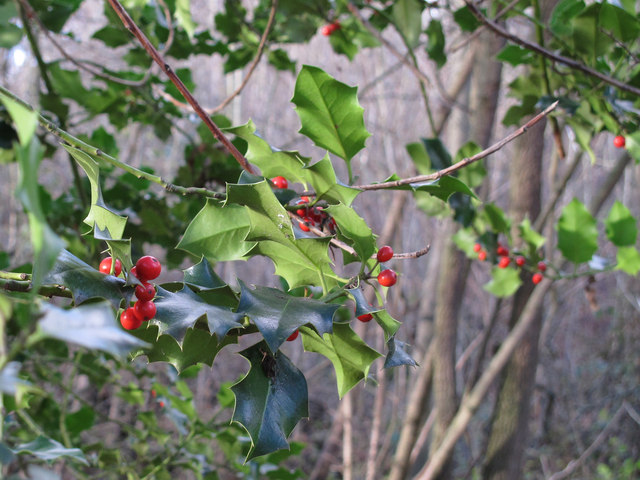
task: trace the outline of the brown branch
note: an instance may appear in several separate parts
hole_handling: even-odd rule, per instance
[[[32,286],[31,282],[27,281],[7,280],[0,277],[0,287],[6,291],[27,293],[32,290]],[[72,292],[61,286],[55,285],[44,285],[39,288],[38,294],[47,297],[54,297],[52,296],[67,298],[72,298]]]
[[[253,169],[246,159],[240,152],[226,137],[219,128],[206,113],[191,93],[184,84],[174,72],[170,65],[166,62],[158,51],[150,42],[144,34],[131,18],[125,10],[118,0],[108,0],[110,5],[118,15],[127,29],[137,38],[143,47],[157,64],[159,65],[172,82],[185,98],[215,137],[247,172],[251,173],[255,173]]]
[[[453,173],[500,150],[504,146],[523,134],[554,110],[558,106],[558,101],[556,101],[540,113],[509,135],[481,152],[471,157],[466,158],[446,168],[430,174],[406,178],[395,181],[386,182],[374,184],[358,185],[351,187],[366,191],[399,187],[400,186],[437,180],[442,177]]]
[[[502,37],[527,49],[533,51],[554,61],[565,65],[572,69],[579,71],[632,94],[640,96],[640,89],[634,87],[602,73],[583,64],[573,59],[559,55],[535,43],[530,42],[510,33],[501,26],[483,15],[481,11],[472,3],[468,0],[465,0],[465,3],[476,18],[494,32]]]

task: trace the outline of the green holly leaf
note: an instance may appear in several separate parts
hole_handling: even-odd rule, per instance
[[[471,189],[460,180],[452,176],[446,175],[436,180],[423,183],[410,184],[415,191],[426,192],[440,199],[446,203],[454,193],[461,193],[472,197],[477,198]]]
[[[563,210],[561,215],[556,225],[556,229],[558,233],[558,247],[565,258],[574,263],[581,263],[589,261],[598,248],[597,240],[598,236],[596,221],[584,205],[579,200],[574,198]]]
[[[546,239],[532,228],[530,220],[527,218],[525,218],[518,227],[522,240],[528,245],[529,249],[529,254],[532,255],[544,245]]]
[[[331,264],[328,254],[328,246],[329,238],[317,239],[295,239],[291,221],[287,212],[274,195],[266,181],[261,180],[256,183],[234,184],[227,184],[227,203],[246,206],[250,222],[250,230],[245,240],[259,242],[249,255],[263,255],[271,258],[276,267],[276,273],[286,279],[291,289],[301,285],[316,284],[323,284],[330,289],[337,284],[337,278],[331,269]]]
[[[404,365],[417,366],[417,363],[407,351],[408,344],[404,342],[397,340],[393,336],[387,340],[388,355],[387,353],[383,369],[390,368]]]
[[[216,289],[228,286],[215,272],[206,258],[203,257],[199,263],[182,271],[184,283],[197,288],[200,290],[207,290]]]
[[[416,47],[422,28],[422,7],[421,2],[414,0],[397,0],[393,3],[392,12],[392,16],[397,29],[405,38],[408,45],[411,47]]]
[[[503,210],[494,204],[490,203],[486,203],[484,207],[484,214],[493,232],[499,233],[503,233],[508,234],[510,227],[510,222]]]
[[[296,111],[301,121],[301,127],[300,132],[309,138],[317,145],[328,150],[348,162],[365,146],[365,141],[370,135],[364,125],[363,109],[360,105],[357,98],[357,87],[350,87],[343,83],[336,80],[319,68],[305,65],[301,70],[297,78],[292,102],[296,105]]]
[[[113,310],[107,302],[100,302],[69,309],[63,309],[47,303],[43,307],[43,315],[38,323],[39,331],[48,337],[79,345],[91,349],[101,350],[114,355],[125,355],[131,351],[146,344],[124,331],[115,318]]]
[[[390,315],[386,310],[381,310],[373,314],[374,318],[379,325],[383,328],[385,335],[385,339],[388,339],[393,336],[397,332],[401,325],[401,323]]]
[[[475,188],[481,185],[487,173],[482,161],[477,161],[459,170],[457,178],[464,183],[470,188]],[[478,153],[483,149],[474,142],[470,141],[462,146],[455,155],[454,164],[466,158],[469,158]]]
[[[496,266],[492,268],[492,279],[482,288],[497,297],[508,297],[514,294],[522,283],[519,273],[515,268],[500,268]]]
[[[91,187],[91,206],[88,216],[84,219],[84,223],[94,228],[102,238],[107,238],[111,240],[121,240],[127,220],[128,219],[117,214],[108,208],[104,202],[102,195],[100,184],[100,171],[98,163],[88,154],[72,146],[63,144],[63,146],[78,163],[83,168],[89,179]]]
[[[80,304],[92,298],[103,298],[109,301],[116,310],[127,296],[124,289],[125,281],[110,275],[103,274],[78,258],[66,250],[62,250],[50,272],[46,275],[43,281],[46,283],[63,285],[71,290],[75,304]]]
[[[328,358],[332,363],[335,369],[339,396],[343,396],[360,381],[366,377],[371,365],[381,354],[369,347],[351,328],[348,324],[335,323],[333,327],[333,334],[325,334],[321,336],[313,330],[307,327],[300,328],[305,351],[316,352]]]
[[[334,169],[328,154],[326,154],[321,160],[305,168],[304,172],[316,195],[316,200],[325,200],[331,203],[342,203],[349,206],[361,191],[338,183]]]
[[[276,352],[282,343],[301,326],[309,324],[313,326],[320,335],[332,332],[334,314],[340,305],[326,303],[306,297],[294,297],[278,289],[257,286],[254,290],[248,288],[244,283],[240,281],[241,295],[238,313],[248,316],[258,328],[271,352]]]
[[[221,261],[231,261],[245,258],[248,253],[257,243],[244,241],[250,229],[250,221],[246,209],[241,206],[232,204],[222,205],[217,201],[209,199],[205,205],[192,220],[176,248],[184,250],[197,256],[203,256],[212,262]]]
[[[619,269],[632,276],[637,275],[640,270],[640,254],[636,248],[632,246],[628,247],[619,247],[617,253],[617,265],[616,269]]]
[[[193,38],[195,31],[196,25],[192,17],[190,9],[190,0],[176,0],[175,5],[175,17],[177,21],[178,25],[182,27],[187,34],[190,39],[194,39]]]
[[[63,445],[55,440],[43,436],[39,436],[31,442],[21,444],[11,451],[15,454],[21,454],[28,453],[42,460],[49,461],[53,461],[63,457],[70,458],[88,466],[89,464],[80,448],[67,448]]]
[[[196,322],[201,318],[206,319],[204,323],[212,334],[216,334],[219,339],[223,339],[230,329],[241,327],[242,315],[231,311],[230,309],[209,304],[185,285],[180,291],[174,293],[158,286],[155,302],[157,310],[154,318],[149,320],[149,324],[158,326],[158,333],[172,336],[182,346],[188,328],[195,328]]]
[[[247,460],[288,447],[287,438],[300,419],[308,416],[308,391],[305,377],[281,351],[271,355],[265,342],[260,342],[239,353],[250,362],[250,369],[246,376],[231,387],[236,399],[233,417],[233,421],[238,422],[250,434],[251,446],[246,459]]]
[[[149,362],[166,362],[172,364],[179,374],[189,367],[201,363],[211,366],[217,355],[225,346],[236,343],[238,337],[234,335],[226,335],[220,343],[217,336],[202,328],[187,328],[181,344],[171,335],[160,335],[158,325],[148,325],[148,328],[141,328],[131,332],[134,336],[152,345],[148,348],[139,350],[135,355],[146,355]]]
[[[636,219],[632,215],[629,209],[617,200],[612,207],[605,222],[605,231],[608,239],[615,245],[619,247],[635,245],[638,231]]]
[[[445,64],[447,59],[445,51],[445,36],[443,31],[442,24],[439,20],[432,19],[427,28],[426,31],[428,38],[427,47],[426,49],[429,56],[436,64],[439,69]]]
[[[1,99],[10,115],[18,135],[19,140],[21,147],[26,147],[30,145],[38,123],[38,114],[34,111],[18,101],[3,90],[1,93],[2,98]]]
[[[330,216],[335,220],[342,235],[350,240],[350,244],[354,249],[358,255],[361,261],[367,261],[376,251],[376,241],[372,231],[367,224],[352,208],[340,204],[338,205],[332,205],[326,209]]]

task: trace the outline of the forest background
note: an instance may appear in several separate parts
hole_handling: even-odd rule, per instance
[[[115,0],[3,0],[0,4],[2,131],[0,213],[0,386],[1,394],[0,462],[6,478],[333,478],[632,479],[640,477],[640,314],[637,237],[640,86],[639,8],[634,2],[588,3],[579,0],[491,2],[271,1],[127,0],[120,6]],[[142,255],[155,255],[163,265],[156,295],[157,317],[128,334],[119,325],[120,311],[130,303],[136,282],[129,270]],[[385,244],[397,254],[383,265],[399,273],[397,284],[383,288],[375,278],[381,269],[374,255]],[[176,73],[215,125],[208,129],[166,73]],[[125,273],[118,279],[95,270],[107,254],[123,260]],[[319,218],[316,224],[296,204],[306,191]],[[286,177],[290,188],[273,188],[271,178]]]

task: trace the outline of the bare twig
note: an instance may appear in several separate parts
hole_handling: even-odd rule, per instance
[[[523,39],[509,32],[501,26],[485,16],[482,13],[475,5],[468,0],[464,1],[476,18],[494,32],[502,37],[527,49],[535,52],[557,62],[565,65],[572,69],[579,71],[616,87],[624,91],[640,96],[640,89],[597,71],[573,59],[559,55],[535,43]]]
[[[240,152],[226,137],[219,128],[206,113],[191,93],[158,51],[150,42],[144,34],[131,18],[118,0],[108,0],[110,5],[118,15],[127,29],[136,37],[155,62],[159,65],[172,82],[185,98],[215,137],[236,160],[241,166],[245,170],[250,173],[255,173],[253,169],[246,159]]]
[[[556,101],[511,134],[479,153],[471,157],[466,158],[444,169],[438,171],[431,174],[411,177],[394,181],[363,185],[357,185],[352,187],[365,191],[385,189],[437,180],[442,177],[453,173],[500,150],[504,146],[523,134],[554,110],[558,106],[558,101]]]
[[[6,291],[17,292],[22,292],[26,293],[32,290],[32,283],[28,281],[6,280],[0,277],[0,287]],[[52,296],[67,298],[72,298],[72,292],[61,286],[55,285],[44,285],[39,288],[38,293],[39,295],[47,297],[54,297]]]
[[[349,392],[342,400],[343,421],[343,473],[342,478],[345,480],[353,480],[353,439],[352,432],[353,410],[353,392]]]

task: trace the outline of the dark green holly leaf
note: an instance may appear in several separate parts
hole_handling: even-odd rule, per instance
[[[581,0],[562,0],[556,4],[550,17],[549,24],[551,31],[558,35],[570,35],[572,29],[571,24],[574,17],[584,10],[586,4]]]
[[[355,311],[355,317],[369,313],[373,313],[381,310],[372,306],[366,299],[362,288],[356,287],[358,288],[347,289],[347,291],[351,296],[355,302],[356,306]]]
[[[241,206],[230,204],[222,206],[218,201],[209,199],[203,208],[192,220],[176,248],[184,250],[198,256],[203,256],[212,262],[219,261],[231,261],[245,258],[248,253],[257,243],[245,240],[250,229],[250,220],[246,209]]]
[[[496,266],[492,268],[492,279],[482,288],[497,297],[507,297],[512,295],[515,293],[522,283],[518,270],[511,268],[500,268]]]
[[[292,101],[296,106],[296,110],[301,121],[301,127],[300,132],[309,138],[317,145],[328,150],[349,163],[353,156],[365,147],[365,140],[371,135],[364,126],[363,109],[360,105],[357,98],[357,87],[350,87],[343,83],[336,80],[319,68],[305,65],[301,70],[297,78],[294,94]]]
[[[429,56],[436,64],[439,69],[445,64],[447,59],[445,51],[445,38],[441,22],[438,20],[432,19],[426,31],[428,38],[427,46],[426,48]]]
[[[516,45],[506,45],[496,57],[496,59],[511,64],[513,67],[524,64],[530,64],[537,60],[535,56],[531,51]]]
[[[182,345],[188,328],[194,327],[197,320],[202,317],[206,318],[206,324],[212,334],[216,334],[219,339],[223,339],[230,329],[241,327],[242,314],[234,313],[229,309],[209,304],[185,285],[180,291],[174,293],[168,291],[161,287],[157,286],[157,294],[155,302],[157,309],[155,318],[149,321],[149,325],[157,325],[159,334],[171,335]]]
[[[462,31],[472,32],[478,28],[481,24],[480,22],[470,10],[468,6],[465,5],[454,12],[453,16],[455,21],[460,27]]]
[[[67,414],[64,420],[67,431],[70,435],[75,436],[79,435],[82,432],[89,429],[93,426],[95,418],[95,410],[89,406],[84,406],[72,413]]]
[[[4,4],[0,6],[0,48],[9,49],[19,43],[23,35],[23,30],[12,22],[18,15],[16,5],[12,2],[4,2]]]
[[[439,138],[423,138],[422,140],[426,153],[429,157],[430,167],[434,170],[441,170],[452,165],[452,161],[451,156],[445,146]]]
[[[456,193],[461,193],[476,198],[476,196],[471,189],[460,180],[452,176],[445,175],[437,180],[428,182],[411,184],[415,191],[426,192],[440,199],[446,203],[452,195]]]
[[[183,270],[183,279],[186,284],[196,287],[200,290],[204,290],[215,289],[227,286],[227,285],[215,272],[206,258],[202,258],[199,263],[187,269]]]
[[[492,231],[496,233],[508,233],[510,226],[510,222],[503,210],[494,204],[490,203],[486,203],[484,207],[484,214],[490,226]]]
[[[581,263],[589,261],[598,248],[597,240],[598,236],[596,221],[583,204],[579,200],[574,198],[563,210],[561,215],[557,222],[556,229],[558,233],[558,246],[564,257],[574,263]]]
[[[305,351],[316,352],[328,358],[334,366],[339,394],[341,398],[361,380],[367,377],[371,364],[381,355],[366,344],[351,328],[348,324],[335,323],[333,327],[333,334],[325,334],[321,336],[313,330],[307,327],[301,327],[303,342]]]
[[[252,444],[246,460],[289,447],[286,439],[300,419],[308,416],[308,391],[305,377],[281,351],[271,355],[265,342],[260,342],[239,353],[250,362],[250,370],[244,378],[231,387],[236,399],[233,420],[243,426],[250,435]]]
[[[309,324],[313,326],[320,335],[332,332],[333,316],[340,305],[327,303],[304,297],[295,297],[276,289],[259,286],[252,290],[241,281],[241,295],[238,313],[248,316],[258,328],[271,352],[276,352],[282,343],[301,326]]]
[[[376,251],[376,240],[371,230],[366,223],[352,208],[341,204],[337,205],[331,205],[327,210],[330,216],[335,219],[341,234],[350,240],[350,244],[354,249],[362,262],[370,258]]]
[[[115,309],[119,308],[121,301],[127,297],[123,289],[125,281],[110,275],[106,275],[93,268],[66,250],[62,250],[59,255],[54,266],[44,279],[46,283],[63,285],[71,290],[75,303],[80,304],[91,298],[106,298]]]
[[[147,328],[141,328],[131,332],[137,337],[149,343],[152,347],[139,350],[136,355],[146,355],[149,362],[166,362],[172,364],[179,374],[191,366],[202,363],[211,366],[217,355],[224,347],[230,344],[237,343],[237,335],[226,335],[221,343],[216,336],[201,328],[188,328],[181,343],[170,335],[159,335],[158,325],[148,325]]]
[[[113,310],[110,305],[105,302],[101,302],[69,309],[62,309],[51,304],[45,304],[43,308],[44,314],[38,323],[39,329],[45,336],[82,346],[91,349],[101,350],[116,355],[125,355],[131,351],[144,345],[142,341],[125,332],[120,326],[115,317]]]
[[[636,219],[632,216],[630,210],[617,200],[612,207],[605,222],[605,231],[608,239],[615,245],[619,247],[624,246],[634,246],[636,241],[638,230]]]
[[[628,247],[619,247],[617,253],[617,268],[632,276],[636,276],[640,270],[640,254],[634,246],[630,246]]]
[[[67,448],[60,443],[52,439],[43,436],[39,436],[33,441],[19,445],[11,451],[15,454],[31,454],[42,460],[49,461],[57,460],[62,457],[70,458],[86,465],[89,465],[82,451],[77,448]]]
[[[334,169],[328,154],[326,154],[321,160],[305,168],[305,173],[307,176],[308,180],[315,192],[317,200],[326,200],[331,203],[342,203],[349,206],[360,192],[360,191],[342,184],[338,183]]]
[[[384,368],[390,368],[404,365],[417,366],[417,363],[406,350],[408,346],[406,343],[395,339],[395,337],[391,337],[387,342],[388,353],[385,360]]]
[[[127,44],[131,41],[131,37],[126,28],[112,25],[107,25],[93,34],[92,38],[100,40],[108,46],[114,48]]]

